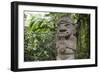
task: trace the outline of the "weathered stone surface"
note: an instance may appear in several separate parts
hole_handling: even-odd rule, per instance
[[[75,55],[76,45],[76,37],[74,35],[75,31],[74,33],[75,30],[76,32],[75,27],[72,23],[72,21],[68,16],[64,16],[59,19],[57,25],[58,23],[57,32],[57,36],[56,36],[57,38],[56,42],[57,54],[57,58],[55,59],[60,60],[72,59],[76,58],[73,56]]]

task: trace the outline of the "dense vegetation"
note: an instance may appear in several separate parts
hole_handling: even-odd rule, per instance
[[[76,56],[75,54],[76,59],[85,59],[90,57],[90,39],[89,35],[90,37],[89,28],[90,22],[89,18],[90,20],[90,15],[86,14],[82,14],[68,13],[62,13],[52,12],[44,13],[46,12],[42,13],[44,12],[38,14],[30,13],[25,13],[24,16],[25,20],[24,31],[24,61],[37,61],[52,60],[56,60],[56,54],[57,56],[55,45],[55,38],[56,40],[55,34],[56,36],[57,21],[61,16],[66,15],[70,17],[72,20],[74,25],[75,23],[79,24],[81,25],[77,28],[77,31],[76,36],[78,40],[77,41],[77,47]]]

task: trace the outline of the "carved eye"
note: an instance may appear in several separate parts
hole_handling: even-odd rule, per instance
[[[66,24],[66,21],[63,20],[58,23],[60,24]]]
[[[64,22],[60,22],[60,24],[64,24]]]
[[[69,26],[71,24],[65,24],[65,26]]]

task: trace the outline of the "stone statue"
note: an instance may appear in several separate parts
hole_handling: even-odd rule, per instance
[[[73,59],[75,58],[76,44],[76,40],[77,41],[75,36],[74,35],[76,30],[75,29],[75,25],[73,25],[73,23],[71,19],[72,18],[70,18],[67,16],[62,16],[58,21],[57,26],[58,24],[57,31],[56,39],[57,37],[56,41],[57,55],[56,59],[58,60],[62,60]]]

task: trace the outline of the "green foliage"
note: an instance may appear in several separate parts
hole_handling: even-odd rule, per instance
[[[76,56],[75,54],[76,59],[80,59],[89,58],[90,56],[90,52],[89,54],[90,48],[89,43],[90,45],[89,35],[90,37],[89,32],[89,23],[90,25],[89,21],[90,17],[88,14],[83,14],[67,13],[62,13],[52,12],[48,12],[50,13],[46,13],[42,18],[40,13],[40,16],[38,13],[38,16],[34,14],[29,17],[30,18],[29,20],[25,20],[25,21],[28,26],[24,26],[24,61],[37,61],[52,60],[56,60],[56,56],[57,54],[55,46],[56,47],[55,43],[56,39],[55,35],[56,36],[57,20],[62,16],[66,15],[70,17],[71,17],[71,18],[74,24],[75,23],[76,23],[79,18],[81,17],[81,25],[80,29],[78,33],[79,33],[76,37],[78,38],[77,43],[77,47]]]
[[[28,28],[27,26],[25,26],[24,33],[24,46],[25,50],[24,55],[25,56],[24,59],[25,61],[44,60],[54,60],[56,59],[56,55],[55,42],[55,30],[53,24],[54,23],[49,23],[50,21],[50,19],[48,20],[44,18],[39,18],[35,19],[35,17],[32,17],[32,19],[30,19]]]
[[[81,24],[80,31],[78,37],[77,47],[76,58],[81,59],[85,59],[90,58],[90,15],[85,14],[81,14],[79,15],[81,18]]]

